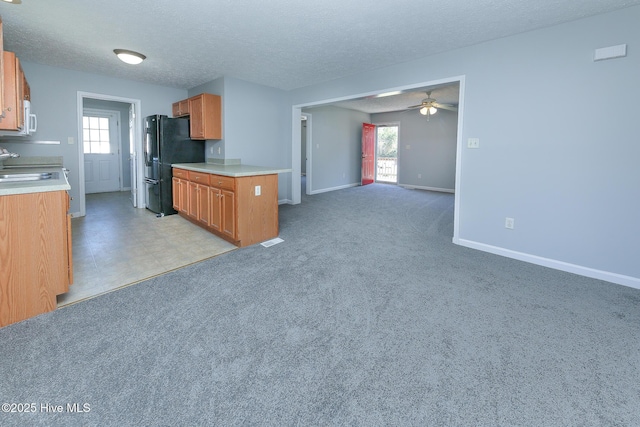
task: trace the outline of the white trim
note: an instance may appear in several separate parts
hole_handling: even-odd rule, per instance
[[[278,205],[287,204],[292,204],[292,200],[290,199],[279,199],[278,201]]]
[[[420,186],[405,184],[398,184],[398,186],[408,189],[415,189],[431,191],[449,193],[455,193],[455,189],[449,189],[432,187],[424,186]]]
[[[313,195],[328,192],[345,189],[347,188],[356,187],[362,185],[359,183],[354,183],[352,184],[348,184],[340,186],[322,189],[318,190],[315,190],[309,194]]]
[[[465,98],[465,76],[459,76],[459,94],[458,107],[457,130],[456,164],[455,174],[454,209],[454,223],[453,242],[455,243],[459,240],[460,218],[461,196],[461,191],[460,187],[462,171],[463,129],[463,122]]]
[[[399,169],[400,171],[400,151],[399,146],[401,138],[400,136],[401,130],[400,122],[382,122],[380,123],[371,123],[376,126],[375,139],[375,166],[376,170],[375,175],[375,182],[378,183],[390,184],[394,184],[398,185],[400,176]],[[397,151],[396,180],[395,182],[383,181],[378,181],[378,143],[378,127],[397,127],[397,136],[396,147]]]
[[[462,246],[526,262],[558,270],[576,274],[587,277],[601,280],[633,288],[640,289],[640,278],[633,277],[605,271],[595,269],[565,262],[520,252],[477,242],[464,239],[459,239],[455,243]]]
[[[313,148],[312,139],[312,114],[304,112],[306,113],[301,113],[301,117],[306,117],[306,154],[307,158],[306,165],[306,183],[305,194],[308,195],[312,194],[311,192],[313,175],[312,170],[312,146]]]
[[[78,91],[77,94],[77,121],[78,161],[79,197],[80,211],[77,216],[86,216],[86,202],[84,177],[85,179],[83,156],[84,158],[83,148],[81,143],[82,139],[82,129],[83,99],[85,98],[134,104],[136,114],[134,121],[136,129],[134,141],[130,141],[137,154],[136,158],[138,163],[137,189],[143,188],[143,175],[139,172],[144,170],[142,163],[142,132],[141,101],[138,99],[127,98],[109,95]],[[137,194],[138,200],[137,208],[145,208],[144,192],[138,190]]]
[[[300,166],[301,158],[301,108],[297,107],[292,107],[292,159],[291,188],[291,192],[292,204],[297,204],[301,203],[301,170]]]

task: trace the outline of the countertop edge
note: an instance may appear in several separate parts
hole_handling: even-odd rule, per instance
[[[232,177],[243,177],[250,176],[267,175],[292,172],[292,169],[282,168],[274,168],[242,164],[238,165],[224,165],[204,163],[179,163],[170,165],[173,167],[198,172],[209,173]]]
[[[27,172],[32,169],[39,172],[59,172],[59,178],[55,180],[39,181],[33,181],[21,183],[4,184],[0,183],[0,196],[25,194],[58,191],[69,191],[71,188],[67,178],[62,167],[56,166],[50,167],[35,167],[31,168],[25,167],[15,168],[22,172]],[[11,170],[9,167],[5,167],[4,171]]]

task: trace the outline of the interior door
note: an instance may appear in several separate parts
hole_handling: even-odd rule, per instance
[[[85,176],[85,193],[113,192],[120,190],[120,167],[118,122],[117,115],[112,112],[85,111],[83,118],[83,133]]]
[[[135,117],[134,104],[129,105],[129,129],[130,153],[129,160],[130,164],[131,184],[131,201],[134,207],[137,207],[137,169],[135,139]]]
[[[367,185],[373,183],[375,180],[375,132],[376,126],[368,123],[363,123],[362,136],[362,164],[361,185]]]

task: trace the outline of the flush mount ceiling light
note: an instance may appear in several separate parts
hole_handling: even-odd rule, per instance
[[[17,4],[21,4],[21,0],[2,0],[8,3]]]
[[[114,52],[120,60],[126,63],[135,65],[136,64],[140,64],[147,57],[140,53],[134,51],[122,49],[114,49]]]

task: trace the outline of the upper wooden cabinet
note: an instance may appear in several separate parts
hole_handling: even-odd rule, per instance
[[[2,19],[0,15],[0,117],[4,116],[3,115],[4,109],[4,59],[3,51],[4,53],[3,40],[3,32]]]
[[[199,140],[222,139],[222,114],[221,98],[219,95],[204,93],[172,104],[172,112],[174,117],[179,117],[190,116],[190,135],[192,139]]]
[[[188,116],[189,114],[189,104],[188,99],[184,99],[186,100],[179,101],[172,104],[172,113],[173,117],[181,117]]]
[[[26,80],[21,66],[19,60],[14,53],[5,51],[3,53],[3,66],[4,74],[3,78],[4,94],[4,117],[0,118],[0,130],[21,130],[24,126],[24,108],[23,101],[25,98],[25,84]]]

